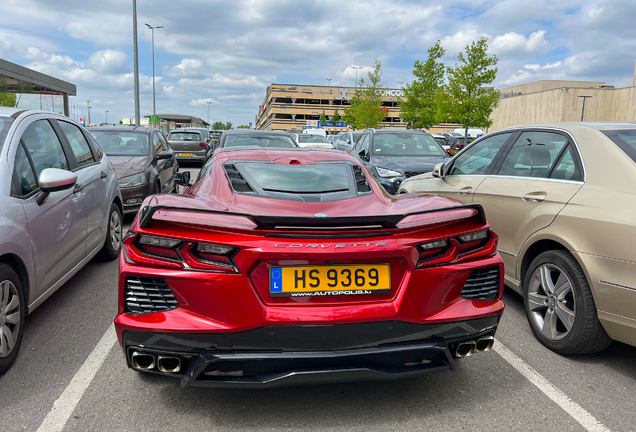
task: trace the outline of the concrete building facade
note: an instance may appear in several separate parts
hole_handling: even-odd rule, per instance
[[[574,81],[544,80],[502,89],[498,107],[493,112],[491,116],[493,123],[488,131],[494,131],[509,126],[526,123],[549,122],[596,121],[621,121],[636,122],[636,87],[615,88],[602,82]]]

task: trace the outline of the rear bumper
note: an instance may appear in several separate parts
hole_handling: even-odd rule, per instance
[[[327,325],[288,325],[266,326],[235,333],[162,333],[124,329],[121,333],[121,341],[129,368],[133,366],[132,353],[151,355],[155,360],[162,356],[179,358],[179,371],[159,372],[157,364],[144,372],[180,377],[182,387],[197,386],[252,388],[262,388],[296,384],[327,383],[364,380],[383,380],[409,377],[441,367],[454,369],[454,354],[459,343],[494,335],[500,318],[498,314],[477,319],[431,324],[416,324],[397,321],[388,321]]]

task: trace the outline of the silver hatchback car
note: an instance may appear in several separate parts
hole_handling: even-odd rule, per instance
[[[122,234],[122,201],[117,178],[108,159],[91,135],[69,118],[47,112],[0,107],[0,374],[5,373],[16,359],[22,338],[25,316],[36,308],[97,254],[106,260],[113,260],[120,254]]]

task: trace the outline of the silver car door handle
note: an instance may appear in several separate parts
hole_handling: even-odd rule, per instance
[[[77,183],[74,185],[73,192],[74,193],[78,193],[82,191],[84,189],[84,185]]]
[[[461,189],[457,192],[461,195],[466,195],[472,193],[472,187],[466,187]]]
[[[522,196],[522,200],[526,201],[527,202],[541,202],[545,200],[547,196],[547,193],[543,192],[533,192]]]
[[[102,171],[100,174],[100,179],[105,179],[108,175],[107,171]]]

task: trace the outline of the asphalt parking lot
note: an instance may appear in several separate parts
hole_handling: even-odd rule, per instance
[[[0,431],[63,430],[67,431],[248,430],[275,430],[400,431],[433,430],[437,431],[484,430],[632,431],[636,429],[636,348],[616,343],[599,355],[566,358],[552,353],[536,341],[526,321],[521,298],[508,289],[504,297],[507,308],[498,332],[495,350],[475,355],[457,362],[457,371],[439,370],[416,379],[379,383],[360,383],[282,388],[266,390],[182,389],[178,380],[135,373],[126,367],[120,348],[115,342],[112,324],[117,302],[117,261],[107,263],[91,262],[26,319],[26,330],[20,355],[12,369],[0,379]],[[181,166],[195,177],[199,169]]]

